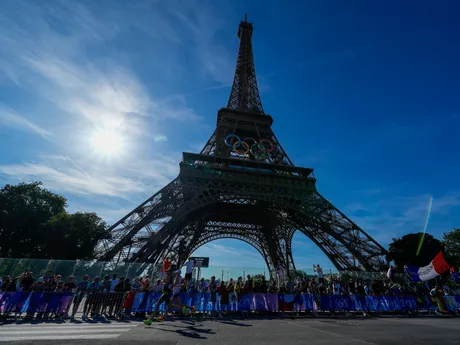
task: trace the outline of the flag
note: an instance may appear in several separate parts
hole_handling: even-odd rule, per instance
[[[425,281],[430,280],[435,278],[439,275],[449,270],[450,267],[445,260],[444,256],[441,251],[428,265],[423,267],[419,267],[408,265],[407,266],[406,274],[410,276],[413,281]]]

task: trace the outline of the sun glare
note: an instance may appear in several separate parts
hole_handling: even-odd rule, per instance
[[[104,130],[100,130],[94,133],[91,139],[91,143],[93,147],[99,154],[106,155],[113,155],[121,152],[123,147],[123,138],[121,134],[113,130],[106,129]]]

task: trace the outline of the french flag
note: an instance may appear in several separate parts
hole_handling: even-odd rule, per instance
[[[440,252],[428,265],[423,267],[419,267],[408,265],[405,266],[405,271],[410,277],[414,281],[427,281],[435,278],[439,275],[449,270],[450,268],[449,264],[446,261],[442,252]]]

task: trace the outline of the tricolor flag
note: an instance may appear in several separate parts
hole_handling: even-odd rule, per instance
[[[449,270],[450,267],[445,260],[444,256],[441,251],[427,266],[422,267],[418,267],[409,265],[405,268],[406,274],[408,274],[413,281],[425,281],[430,280],[435,278],[439,275]]]

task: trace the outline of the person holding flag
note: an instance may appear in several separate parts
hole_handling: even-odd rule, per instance
[[[324,276],[323,271],[319,264],[315,265],[313,265],[313,271],[317,273],[319,283],[321,284],[324,283]]]

